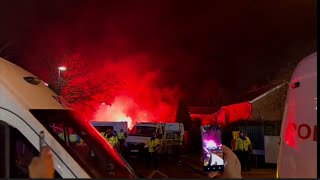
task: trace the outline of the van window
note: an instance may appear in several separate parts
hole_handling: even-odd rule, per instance
[[[11,150],[10,163],[12,163],[10,167],[10,177],[15,178],[28,178],[28,166],[30,163],[33,157],[38,156],[39,154],[38,150],[36,150],[30,142],[16,129],[11,127],[10,130],[10,148]],[[14,161],[16,163],[13,165]]]
[[[77,118],[72,111],[66,110],[50,110],[43,109],[39,110],[29,110],[34,116],[62,146],[79,164],[91,177],[100,178],[110,177],[115,178],[129,178],[136,177],[131,167],[125,161],[96,130],[92,125],[85,121]]]
[[[140,136],[149,137],[153,136],[156,131],[156,127],[146,126],[134,126],[130,133],[131,136]]]
[[[28,167],[34,157],[39,155],[38,151],[17,129],[10,126],[5,123],[0,121],[0,144],[1,142],[0,151],[1,160],[0,163],[0,178],[6,177],[6,172],[9,168],[9,174],[8,174],[10,178],[29,178]],[[61,176],[55,171],[55,178],[61,178]],[[6,152],[8,150],[7,154],[9,162],[5,160]],[[7,140],[8,142],[9,147],[5,145]]]
[[[6,158],[5,160],[6,154],[6,146],[5,148],[6,140],[6,124],[0,121],[0,145],[1,143],[0,150],[0,160],[1,158],[0,165],[0,178],[5,178],[6,176]]]
[[[113,126],[94,126],[98,132],[100,132],[101,135],[106,136],[107,129],[108,130],[114,131],[113,130]]]

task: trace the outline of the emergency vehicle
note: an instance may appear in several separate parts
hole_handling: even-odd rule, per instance
[[[54,161],[54,166],[57,177],[68,178],[135,178],[137,177],[130,166],[126,162],[105,140],[89,123],[78,118],[68,104],[59,96],[46,86],[46,84],[34,75],[12,63],[0,58],[0,160],[0,177],[5,178],[28,178],[28,166],[32,158],[39,154],[40,144],[40,131],[44,131],[44,142],[51,147]],[[70,141],[70,134],[75,134],[80,137],[83,142],[81,143]],[[58,136],[63,130],[63,135]]]
[[[287,95],[282,123],[280,141],[280,145],[278,161],[277,177],[284,178],[317,178],[317,51],[301,61],[295,69],[291,79]]]
[[[127,131],[128,127],[127,122],[115,122],[99,121],[90,121],[90,124],[96,128],[103,136],[108,129],[109,129],[113,131],[116,131],[116,133],[119,133],[121,129],[123,129],[123,133],[127,133]]]
[[[147,143],[155,133],[157,134],[160,141],[160,148],[159,153],[170,153],[173,149],[178,148],[182,145],[183,138],[184,132],[184,127],[182,123],[159,123],[141,122],[143,123],[138,123],[134,125],[134,126],[128,135],[126,139],[126,143],[128,150],[128,152],[134,153],[141,152],[146,152],[147,150]]]

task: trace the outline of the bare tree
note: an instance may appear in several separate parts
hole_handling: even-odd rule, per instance
[[[44,60],[42,64],[47,69],[46,74],[49,80],[49,84],[56,89],[58,84],[58,66],[64,66],[68,69],[61,73],[60,84],[61,82],[61,95],[72,105],[76,108],[85,106],[89,109],[91,109],[93,113],[97,104],[103,102],[107,104],[111,103],[115,95],[115,92],[120,88],[122,84],[111,74],[107,72],[103,74],[99,74],[102,78],[92,78],[95,76],[91,75],[95,72],[90,72],[85,64],[81,59],[80,54],[70,53],[65,53],[63,56],[57,57],[47,56]]]

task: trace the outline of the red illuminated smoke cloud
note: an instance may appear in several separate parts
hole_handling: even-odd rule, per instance
[[[152,67],[151,61],[147,55],[136,55],[134,56],[130,56],[116,60],[107,60],[108,63],[103,67],[103,71],[106,71],[116,76],[123,84],[122,88],[117,92],[114,101],[111,105],[102,105],[95,114],[94,120],[99,121],[122,121],[126,120],[133,122],[128,122],[129,126],[136,122],[173,122],[175,119],[175,114],[178,101],[181,96],[178,86],[172,87],[166,87],[160,86],[162,74],[159,69]]]

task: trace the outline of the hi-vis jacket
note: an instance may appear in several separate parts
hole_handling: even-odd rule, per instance
[[[69,137],[70,142],[74,143],[78,142],[78,136],[75,134],[70,134]],[[64,134],[62,133],[58,133],[58,136],[64,141],[65,141]]]
[[[106,138],[109,143],[113,146],[115,146],[118,141],[117,137],[113,136],[109,137],[111,138]]]
[[[123,132],[119,132],[118,135],[118,139],[121,140],[125,139],[125,136]]]
[[[149,140],[147,146],[148,144],[149,152],[155,152],[156,145],[157,146],[161,145],[160,144],[160,140],[156,138],[157,139],[151,140]]]
[[[244,140],[239,137],[236,139],[236,143],[235,148],[236,152],[237,150],[240,151],[248,151],[250,146],[251,146],[251,142],[249,138],[246,136],[245,135],[245,140]]]
[[[104,137],[105,137],[105,139],[113,146],[115,146],[118,141],[117,137],[113,136],[109,137],[111,138],[106,137],[105,136],[105,132],[100,132],[100,134]]]

